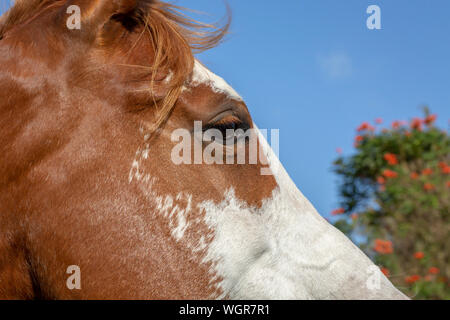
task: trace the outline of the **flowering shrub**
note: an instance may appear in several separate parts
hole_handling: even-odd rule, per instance
[[[420,299],[450,299],[450,286],[448,280],[450,273],[450,142],[448,133],[434,126],[437,115],[431,114],[425,108],[425,118],[413,118],[410,122],[396,121],[388,128],[380,128],[383,119],[376,119],[373,126],[366,121],[358,127],[355,142],[356,154],[346,157],[340,155],[334,163],[334,170],[340,177],[339,191],[341,200],[340,207],[332,213],[339,216],[335,226],[352,238],[375,262],[397,287],[410,296]]]

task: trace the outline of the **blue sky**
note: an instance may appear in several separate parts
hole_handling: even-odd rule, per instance
[[[397,119],[401,120],[421,115],[421,106],[427,103],[438,116],[438,125],[448,129],[450,114],[450,0],[340,0],[290,0],[278,1],[228,0],[233,12],[231,33],[224,44],[198,56],[200,60],[230,83],[244,97],[254,119],[260,128],[280,129],[280,158],[289,173],[301,190],[325,217],[338,205],[336,177],[331,170],[337,147],[341,147],[346,155],[351,153],[356,127],[363,121],[372,121],[380,116],[388,124]],[[219,19],[226,11],[222,0],[180,0],[177,4],[211,14],[199,17],[209,22]],[[373,4],[380,6],[382,30],[368,30],[366,26],[366,8]],[[0,0],[3,8],[8,0]]]

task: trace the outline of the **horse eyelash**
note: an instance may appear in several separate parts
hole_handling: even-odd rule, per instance
[[[241,127],[246,125],[245,124],[242,120],[235,116],[229,116],[231,117],[227,117],[208,125],[204,128],[204,132],[205,131],[209,129],[218,129],[222,131],[229,129],[244,129]]]

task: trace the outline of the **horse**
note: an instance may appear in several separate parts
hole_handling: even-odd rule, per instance
[[[195,54],[218,45],[229,31],[230,18],[222,25],[205,24],[188,17],[183,8],[158,0],[18,0],[0,19],[0,155],[0,299],[379,299],[406,299],[359,248],[323,218],[297,188],[284,169],[264,136],[253,122],[243,98],[226,82],[196,59]],[[215,149],[232,149],[231,156],[217,153],[227,159],[235,157],[233,151],[248,150],[252,137],[262,154],[255,163],[173,163],[172,156],[174,145],[173,132],[181,128],[192,133],[197,122],[203,123],[200,130],[213,129],[226,136],[231,129],[252,130],[239,144],[235,138],[213,139],[208,143],[191,138],[203,150],[214,143]]]

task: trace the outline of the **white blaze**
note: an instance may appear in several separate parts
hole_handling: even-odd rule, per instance
[[[215,262],[213,272],[222,279],[219,284],[225,296],[236,299],[382,299],[389,298],[400,299],[405,298],[378,269],[380,280],[380,288],[369,288],[367,284],[368,276],[367,270],[373,270],[374,265],[349,239],[323,219],[305,197],[299,191],[273,153],[261,134],[260,139],[269,157],[269,164],[277,168],[276,179],[279,186],[259,209],[247,207],[235,197],[232,190],[227,193],[226,198],[220,205],[215,205],[211,202],[206,202],[198,206],[206,213],[205,221],[214,232],[214,237],[204,261]]]
[[[204,66],[197,60],[195,60],[193,74],[192,72],[192,77],[189,82],[187,86],[196,86],[202,84],[209,86],[215,93],[219,93],[226,94],[230,98],[238,101],[242,101],[242,97],[222,78],[212,72]],[[185,86],[184,90],[189,90]]]

